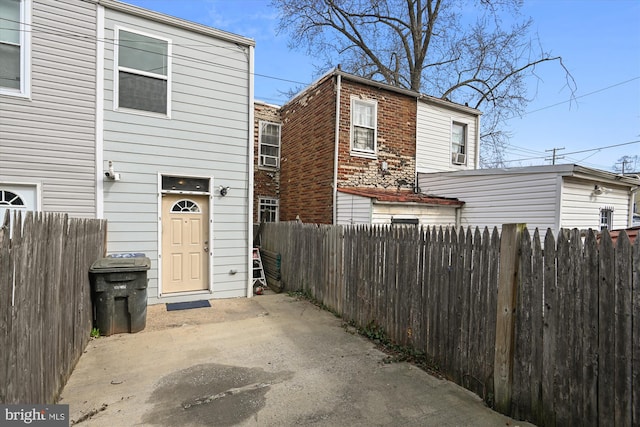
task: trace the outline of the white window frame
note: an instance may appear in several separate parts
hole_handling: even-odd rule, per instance
[[[172,68],[172,40],[164,37],[132,29],[127,27],[114,26],[114,35],[113,80],[114,85],[113,88],[113,111],[125,111],[129,113],[134,113],[159,117],[164,117],[171,118]],[[135,69],[119,66],[119,43],[121,31],[125,31],[151,38],[163,41],[167,43],[167,75],[151,73]],[[162,79],[167,81],[167,99],[166,114],[143,110],[123,107],[119,107],[119,75],[120,71],[153,78]]]
[[[263,206],[271,208],[271,207],[275,207],[275,221],[266,221],[269,222],[279,222],[279,199],[275,198],[263,197],[259,197],[258,214],[258,218],[259,222],[262,222],[263,212]]]
[[[599,223],[601,231],[605,229],[611,230],[613,223],[613,216],[614,208],[611,206],[606,206],[599,209]]]
[[[377,158],[377,100],[363,99],[353,96],[351,99],[351,109],[350,132],[350,149],[351,155],[372,158]],[[355,131],[356,126],[367,129],[373,129],[373,144],[374,146],[372,150],[358,148],[354,147]],[[363,105],[368,107],[372,107],[373,111],[372,113],[373,119],[373,127],[361,124],[355,124],[355,108],[358,104]]]
[[[258,137],[259,151],[259,159],[258,166],[264,168],[277,168],[280,166],[281,144],[281,137],[282,125],[278,123],[266,121],[259,121],[259,133]],[[273,144],[263,144],[262,137],[263,131],[263,127],[267,125],[273,125],[277,126],[278,130],[278,155],[279,156],[275,157],[271,155],[263,154],[263,145],[267,145],[273,147]],[[273,164],[266,164],[265,160],[270,159],[275,161],[275,165]]]
[[[453,119],[451,122],[450,152],[451,164],[455,166],[466,166],[468,163],[468,147],[469,141],[468,134],[469,124]],[[463,143],[459,145],[458,141],[454,141],[453,137],[454,135],[454,130],[457,125],[462,128],[463,139]],[[461,150],[454,150],[454,145],[462,147]]]
[[[32,17],[31,13],[32,7],[32,0],[20,0],[20,80],[20,89],[4,87],[0,87],[0,95],[6,95],[18,97],[31,98],[31,23]]]

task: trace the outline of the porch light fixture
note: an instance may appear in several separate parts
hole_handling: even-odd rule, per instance
[[[230,188],[229,186],[225,187],[224,186],[220,186],[219,189],[219,195],[223,197],[227,195]]]
[[[603,186],[599,185],[596,184],[592,193],[595,195],[602,195],[602,194],[610,192],[611,191],[607,188]]]

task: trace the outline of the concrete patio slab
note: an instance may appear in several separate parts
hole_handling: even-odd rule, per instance
[[[64,389],[59,403],[69,404],[72,425],[91,426],[284,426],[304,425],[328,426],[532,426],[528,423],[517,422],[492,411],[476,396],[455,384],[434,377],[407,363],[383,363],[386,355],[375,348],[371,342],[346,330],[339,319],[308,302],[280,294],[269,294],[249,299],[213,300],[211,308],[166,312],[163,305],[150,307],[146,330],[135,334],[121,334],[92,340]]]

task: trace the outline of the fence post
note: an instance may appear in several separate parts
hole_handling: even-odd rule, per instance
[[[494,372],[494,397],[496,410],[504,414],[509,414],[510,410],[512,389],[515,321],[520,253],[521,236],[526,224],[503,224],[501,233],[496,321]]]

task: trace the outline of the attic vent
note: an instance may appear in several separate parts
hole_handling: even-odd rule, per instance
[[[466,154],[464,153],[454,152],[456,153],[452,153],[452,163],[458,165],[464,165],[466,162]]]

